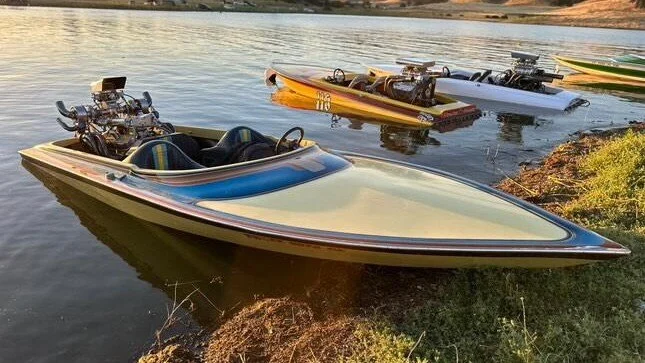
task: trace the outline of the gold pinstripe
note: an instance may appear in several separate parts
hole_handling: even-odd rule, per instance
[[[152,150],[153,157],[156,169],[161,170],[168,170],[168,161],[167,146],[164,144],[160,144],[153,147]]]

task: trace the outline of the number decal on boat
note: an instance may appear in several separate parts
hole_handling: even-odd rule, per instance
[[[317,93],[316,105],[316,109],[320,111],[328,112],[331,108],[331,94],[327,92],[319,91]]]

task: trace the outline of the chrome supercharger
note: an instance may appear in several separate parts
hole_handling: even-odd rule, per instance
[[[500,73],[493,79],[495,84],[513,88],[531,91],[540,91],[544,89],[542,82],[550,83],[557,79],[563,79],[563,75],[549,73],[538,67],[537,61],[539,60],[539,55],[521,52],[511,52],[511,56],[514,60],[512,66],[512,68]]]
[[[91,84],[91,95],[93,104],[74,106],[68,110],[62,101],[57,101],[56,106],[61,115],[74,121],[71,126],[57,117],[57,122],[67,131],[74,132],[84,149],[91,153],[119,160],[123,159],[130,148],[143,139],[175,132],[172,124],[159,121],[159,113],[153,108],[151,96],[148,92],[143,92],[143,98],[135,98],[125,93],[126,77],[110,77],[101,79]]]
[[[391,98],[406,102],[423,107],[430,107],[435,105],[436,101],[434,95],[436,84],[436,78],[442,74],[432,71],[430,68],[435,65],[434,61],[423,60],[416,58],[400,58],[396,60],[396,64],[404,66],[400,76],[392,76],[385,79],[385,91]]]

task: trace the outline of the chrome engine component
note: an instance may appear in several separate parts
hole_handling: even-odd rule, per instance
[[[539,70],[537,67],[537,61],[540,57],[537,55],[527,53],[515,52],[511,52],[511,57],[515,59],[512,65],[512,71],[518,74],[525,76],[532,76],[536,74]]]
[[[512,68],[498,74],[493,81],[495,84],[523,90],[537,92],[542,92],[544,89],[542,82],[552,83],[554,79],[563,79],[563,75],[548,73],[538,67],[537,63],[539,56],[534,54],[518,52],[511,52],[511,56],[514,60]]]
[[[70,126],[57,117],[57,122],[67,131],[74,132],[85,149],[91,153],[120,160],[125,157],[129,149],[142,139],[174,132],[174,128],[171,124],[159,121],[159,115],[152,105],[152,100],[148,92],[143,92],[143,98],[137,99],[124,93],[126,77],[113,77],[111,78],[104,78],[91,84],[91,95],[94,104],[74,106],[68,110],[62,101],[55,102],[58,110],[62,115],[73,120],[74,124]]]
[[[408,103],[424,107],[430,107],[435,105],[434,93],[436,84],[436,78],[442,74],[430,70],[436,62],[414,58],[398,58],[395,63],[403,66],[400,76],[388,76],[383,80],[385,94],[391,98]]]
[[[434,99],[435,77],[434,77],[427,74],[419,76],[391,76],[386,78],[385,83],[385,93],[391,98],[408,103],[424,107],[434,106],[436,102]]]
[[[414,76],[418,77],[429,74],[433,74],[431,70],[428,70],[435,65],[435,61],[424,60],[416,58],[399,58],[395,60],[395,64],[403,65],[402,74],[408,76]]]

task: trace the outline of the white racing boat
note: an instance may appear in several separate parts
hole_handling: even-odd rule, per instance
[[[412,76],[419,74],[432,73],[438,76],[436,80],[436,91],[451,96],[500,102],[563,111],[567,111],[589,103],[577,93],[568,91],[547,85],[555,79],[563,79],[562,75],[548,73],[536,66],[539,56],[527,53],[511,52],[511,57],[515,59],[512,68],[502,72],[494,72],[490,69],[479,72],[443,67],[436,67],[434,62],[411,58],[401,58],[396,60],[396,64],[367,65],[370,74],[375,77],[396,74],[406,74]]]

